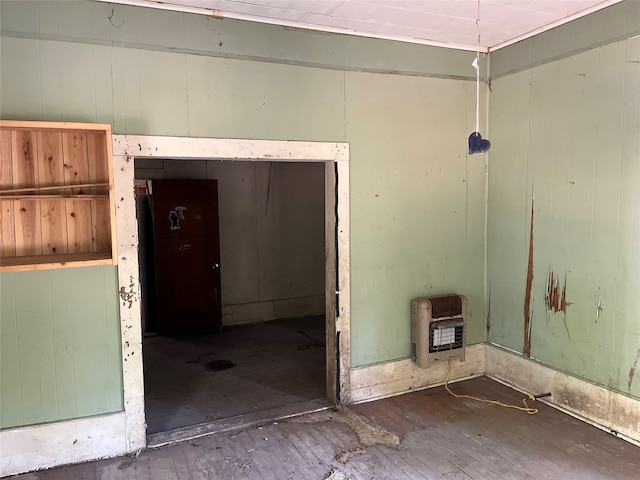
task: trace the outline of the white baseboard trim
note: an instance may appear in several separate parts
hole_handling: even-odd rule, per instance
[[[395,361],[351,369],[351,403],[357,403],[374,400],[441,385],[445,383],[448,372],[448,362],[439,362],[425,369],[419,368],[410,358]],[[452,382],[483,375],[485,371],[485,344],[466,346],[465,361],[461,362],[457,359],[452,359]]]
[[[573,376],[556,370],[493,345],[486,345],[486,375],[524,392],[536,394],[549,392],[553,395],[545,402],[580,419],[621,437],[634,443],[640,442],[640,401]]]
[[[9,429],[0,431],[0,477],[53,467],[116,456],[127,453],[125,430],[125,412],[103,415],[39,425]]]

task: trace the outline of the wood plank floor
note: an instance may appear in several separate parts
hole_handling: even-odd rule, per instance
[[[176,479],[180,480],[229,479],[309,480],[380,479],[432,479],[523,480],[556,479],[597,480],[634,480],[640,478],[640,448],[577,420],[540,402],[533,403],[540,411],[535,415],[449,396],[444,388],[441,387],[354,406],[350,411],[326,411],[198,439],[144,452],[138,457],[124,457],[51,470],[17,477],[21,480],[111,480]],[[485,377],[452,384],[453,391],[521,404],[523,395]],[[377,427],[372,430],[362,419]]]
[[[145,336],[143,346],[145,382],[145,397],[148,433],[154,433],[308,401],[325,397],[325,316],[317,316],[228,327],[218,334],[169,337],[159,336]]]

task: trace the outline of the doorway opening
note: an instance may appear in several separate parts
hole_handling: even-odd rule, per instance
[[[331,405],[326,390],[326,375],[325,220],[325,167],[322,163],[292,162],[285,163],[211,160],[135,159],[135,167],[145,383],[146,432],[151,435],[206,423],[225,422],[248,414],[276,417]]]
[[[114,225],[117,238],[118,274],[118,289],[121,300],[119,309],[121,326],[124,421],[123,425],[127,451],[135,451],[147,445],[144,381],[142,355],[142,320],[139,290],[138,233],[134,188],[134,164],[137,159],[153,160],[170,158],[182,161],[182,169],[186,169],[192,160],[211,160],[265,162],[316,162],[324,165],[325,219],[324,231],[325,265],[325,363],[326,375],[325,392],[329,403],[350,403],[350,317],[349,204],[349,146],[345,143],[285,141],[124,135],[113,135],[112,140],[116,221]],[[180,439],[173,436],[168,442]]]

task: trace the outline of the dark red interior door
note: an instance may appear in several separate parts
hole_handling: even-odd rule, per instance
[[[152,186],[152,201],[155,247],[158,329],[162,334],[207,333],[221,330],[220,264],[217,180],[154,180]]]

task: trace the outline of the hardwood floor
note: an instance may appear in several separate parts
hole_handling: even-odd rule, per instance
[[[317,316],[296,319],[280,320],[256,324],[228,327],[218,334],[167,337],[161,336],[146,336],[143,343],[145,383],[145,402],[148,428],[147,433],[152,434],[178,428],[291,405],[325,397],[325,316]]]
[[[449,396],[444,387],[440,387],[354,406],[350,410],[326,411],[206,437],[144,452],[138,457],[123,457],[20,476],[20,480],[136,480],[157,479],[202,480],[206,479],[333,480],[357,479],[506,480],[574,479],[579,480],[630,480],[640,478],[640,448],[577,420],[540,402],[532,403],[540,412],[535,415]],[[521,404],[523,395],[485,377],[452,384],[454,392],[499,399],[509,403]]]

